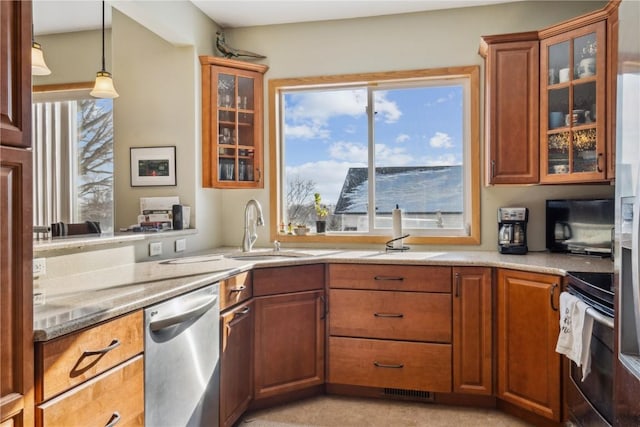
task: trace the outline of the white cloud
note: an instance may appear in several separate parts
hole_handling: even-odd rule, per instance
[[[377,92],[375,99],[375,106],[376,118],[381,117],[385,123],[394,123],[398,121],[402,115],[402,113],[395,102],[391,101],[386,98],[386,92]]]
[[[441,132],[436,132],[435,135],[430,138],[429,143],[431,147],[436,148],[449,148],[453,147],[452,138],[448,134]]]
[[[399,147],[395,147],[391,148],[384,144],[376,144],[376,158],[375,162],[377,166],[403,166],[410,165],[414,159],[413,156],[407,153],[405,148]]]
[[[317,125],[310,125],[304,124],[291,126],[285,124],[284,129],[284,133],[285,137],[295,138],[312,139],[325,139],[329,138],[330,134],[329,130],[324,129]]]
[[[395,142],[398,143],[402,143],[408,141],[410,138],[410,136],[406,134],[400,134],[396,137]]]
[[[349,168],[352,167],[366,167],[366,164],[349,162],[339,162],[331,160],[305,163],[301,165],[292,167],[287,167],[286,172],[287,176],[292,176],[297,175],[306,179],[312,180],[316,185],[316,189],[322,195],[323,203],[330,204],[336,204],[338,199]]]
[[[290,119],[301,122],[312,122],[319,126],[325,126],[329,119],[336,116],[345,115],[356,117],[366,114],[366,94],[364,90],[351,90],[341,90],[318,92],[310,92],[294,94],[290,97],[292,103],[291,107],[287,106],[286,117]]]
[[[329,149],[329,154],[331,158],[341,160],[353,162],[361,162],[366,164],[368,159],[368,150],[366,145],[350,142],[340,141],[331,145]]]

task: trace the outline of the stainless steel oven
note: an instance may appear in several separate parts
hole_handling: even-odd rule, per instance
[[[611,426],[613,418],[614,404],[613,398],[614,394],[613,381],[615,357],[614,348],[614,294],[612,286],[612,273],[569,273],[567,290],[589,305],[587,315],[593,317],[594,321],[590,345],[591,361],[591,371],[586,378],[582,381],[582,368],[577,367],[574,363],[570,363],[569,378],[567,389],[567,402],[569,413],[569,420],[575,425],[585,427]]]

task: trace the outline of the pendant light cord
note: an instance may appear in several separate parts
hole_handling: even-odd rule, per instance
[[[105,1],[103,0],[102,3],[102,72],[106,72],[105,61]]]

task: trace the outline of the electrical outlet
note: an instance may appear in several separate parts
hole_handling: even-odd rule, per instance
[[[186,239],[182,238],[184,239],[179,239],[175,240],[175,252],[181,252],[186,250]]]
[[[162,254],[162,242],[151,242],[149,245],[149,256],[158,256]]]
[[[38,276],[45,275],[46,273],[46,258],[34,258],[33,261],[33,276]]]

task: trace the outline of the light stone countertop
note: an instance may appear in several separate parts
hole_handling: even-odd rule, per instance
[[[40,279],[34,282],[35,292],[44,291],[46,304],[34,306],[34,341],[46,341],[135,310],[140,309],[199,288],[253,268],[321,263],[389,264],[425,265],[478,266],[507,268],[549,274],[564,275],[570,271],[595,272],[613,272],[612,259],[542,252],[523,255],[503,255],[493,251],[466,251],[444,252],[428,251],[389,252],[369,250],[350,250],[282,249],[283,253],[293,256],[259,259],[241,258],[233,259],[222,256],[233,251],[228,248],[219,248],[170,260],[142,262],[51,279]],[[258,249],[255,255],[268,255],[273,252],[268,249]]]

